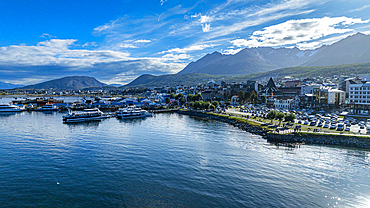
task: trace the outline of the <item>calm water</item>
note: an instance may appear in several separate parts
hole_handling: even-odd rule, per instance
[[[65,113],[24,112],[12,114],[0,114],[0,206],[9,207],[370,207],[370,152],[362,150],[330,147],[308,146],[292,149],[270,145],[260,137],[244,132],[224,123],[200,120],[186,116],[175,114],[159,114],[151,118],[121,121],[113,118],[98,122],[75,124],[62,124],[62,117]]]

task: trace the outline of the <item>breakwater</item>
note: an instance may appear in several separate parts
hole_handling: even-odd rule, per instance
[[[331,145],[347,147],[358,148],[370,149],[370,137],[366,137],[356,136],[328,134],[312,133],[304,133],[278,134],[270,133],[269,131],[259,126],[254,125],[246,122],[241,121],[233,117],[203,113],[204,112],[192,111],[178,111],[178,113],[201,118],[215,120],[227,123],[250,133],[254,134],[259,135],[266,139],[268,142],[276,144],[304,144],[327,145]]]

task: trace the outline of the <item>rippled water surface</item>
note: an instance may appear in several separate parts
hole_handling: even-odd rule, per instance
[[[321,146],[303,146],[294,149],[271,145],[260,137],[242,131],[227,124],[211,121],[207,121],[176,114],[159,114],[147,119],[120,120],[112,118],[98,122],[74,124],[62,124],[62,117],[65,113],[22,112],[11,114],[0,114],[0,206],[11,207],[182,207],[370,207],[370,162],[369,151],[355,149]]]

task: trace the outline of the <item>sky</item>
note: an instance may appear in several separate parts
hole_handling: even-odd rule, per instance
[[[0,82],[26,85],[68,76],[91,76],[107,84],[126,84],[143,74],[161,75],[166,74],[174,74],[182,70],[187,64],[215,51],[225,54],[235,54],[244,48],[259,47],[297,47],[303,50],[315,49],[323,45],[331,44],[358,32],[370,35],[370,0],[185,0],[112,0],[108,1],[82,0],[75,1],[67,0],[15,0],[0,2]]]

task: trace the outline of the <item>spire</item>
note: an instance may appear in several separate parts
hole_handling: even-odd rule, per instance
[[[274,83],[273,79],[271,78],[273,77],[271,77],[267,85],[266,86],[264,91],[267,93],[271,93],[279,91],[278,90],[275,84]]]

